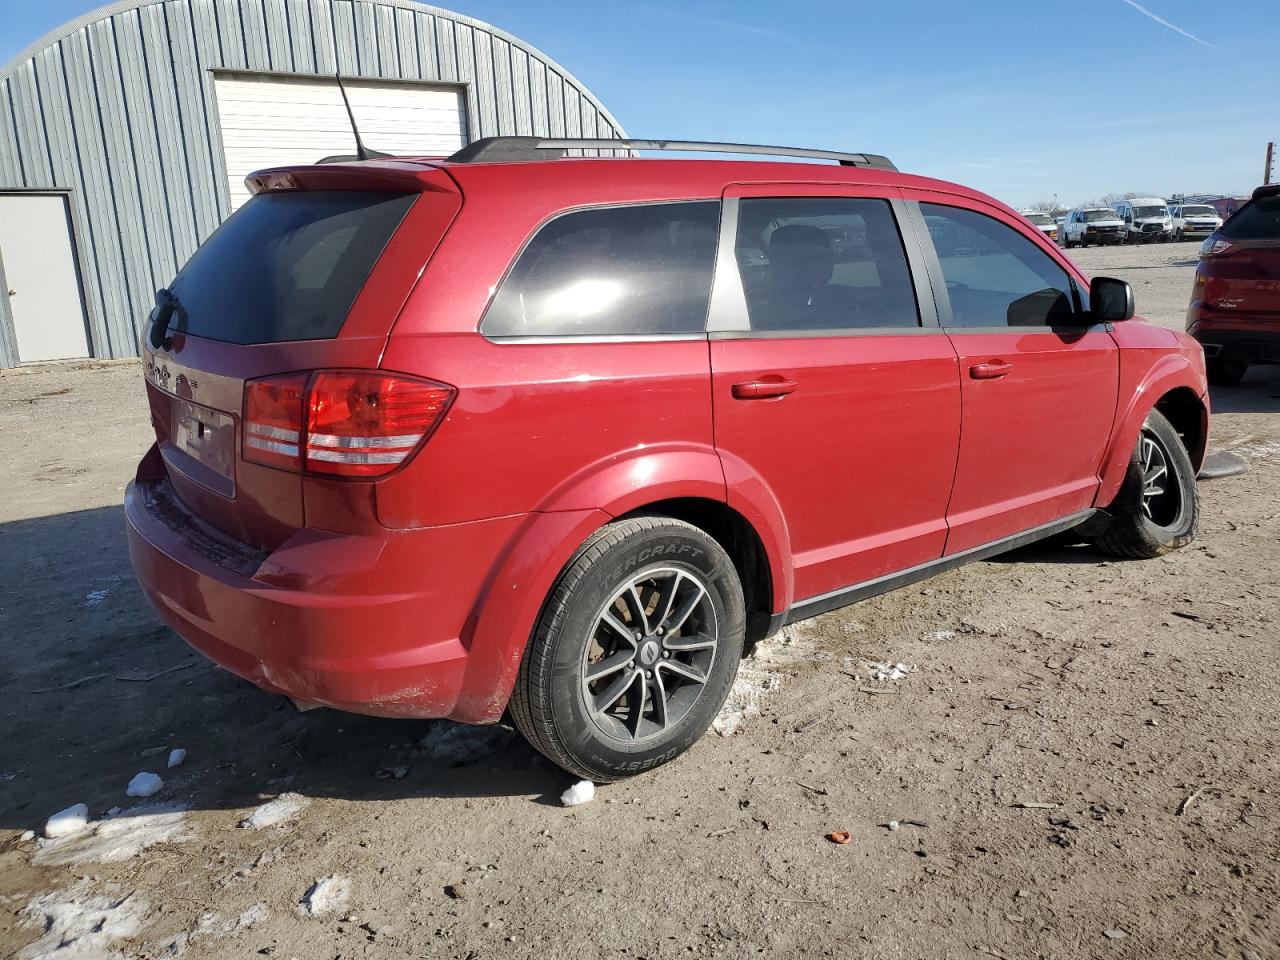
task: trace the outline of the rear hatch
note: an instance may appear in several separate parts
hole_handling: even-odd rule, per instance
[[[246,459],[244,420],[246,383],[266,377],[319,370],[373,370],[379,365],[389,332],[418,276],[460,207],[461,197],[450,177],[423,163],[384,162],[286,169],[257,175],[258,192],[204,243],[169,286],[157,294],[157,306],[143,334],[144,364],[150,411],[165,474],[174,494],[199,518],[239,540],[272,550],[306,523],[301,470],[263,462],[263,447],[288,452],[288,436],[271,430],[256,439],[256,456]]]
[[[1252,318],[1280,323],[1280,189],[1261,188],[1251,201],[1237,211],[1205,245],[1205,301],[1207,305],[1241,315],[1241,319]]]

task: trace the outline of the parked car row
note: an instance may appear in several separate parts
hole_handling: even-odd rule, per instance
[[[1216,209],[1207,204],[1187,204],[1170,206],[1164,199],[1153,197],[1127,199],[1112,206],[1082,206],[1069,211],[1061,220],[1053,221],[1044,214],[1037,214],[1055,227],[1051,234],[1063,247],[1180,241],[1208,236],[1224,224]]]

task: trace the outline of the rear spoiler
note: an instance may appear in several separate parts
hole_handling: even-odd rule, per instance
[[[1280,183],[1275,183],[1258,187],[1252,194],[1252,199],[1256,200],[1261,198],[1280,194]]]

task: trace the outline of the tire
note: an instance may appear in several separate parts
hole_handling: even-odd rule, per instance
[[[1209,383],[1216,386],[1235,386],[1240,382],[1248,368],[1249,364],[1247,359],[1233,355],[1219,356],[1206,359],[1206,370]]]
[[[705,733],[727,698],[742,656],[746,622],[743,592],[733,563],[720,544],[695,526],[665,517],[641,517],[608,524],[590,538],[574,555],[554,587],[525,652],[511,700],[511,714],[517,728],[536,750],[570,773],[602,784],[649,770],[680,755]],[[640,598],[639,611],[630,594],[632,585]],[[669,596],[668,615],[657,616]],[[588,670],[608,671],[591,680]],[[665,693],[660,710],[655,693]]]
[[[1106,552],[1119,557],[1137,559],[1155,558],[1187,545],[1195,536],[1198,522],[1199,500],[1194,468],[1176,431],[1161,413],[1153,410],[1144,422],[1119,493],[1108,511],[1114,519],[1108,528],[1095,538],[1097,545]],[[1151,489],[1159,485],[1162,492],[1148,497]]]

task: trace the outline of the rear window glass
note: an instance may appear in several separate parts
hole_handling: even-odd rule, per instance
[[[388,242],[418,195],[380,192],[283,192],[258,195],[242,207],[197,250],[170,287],[180,306],[173,328],[201,337],[241,344],[334,338],[339,333],[356,298]]]
[[[1270,239],[1280,239],[1280,194],[1251,201],[1234,214],[1226,223],[1220,231],[1221,236],[1235,240]]]
[[[502,284],[480,327],[486,336],[586,336],[679,334],[703,331],[711,287],[719,218],[719,202],[693,201],[584,210],[563,215],[546,224],[529,243]]]

